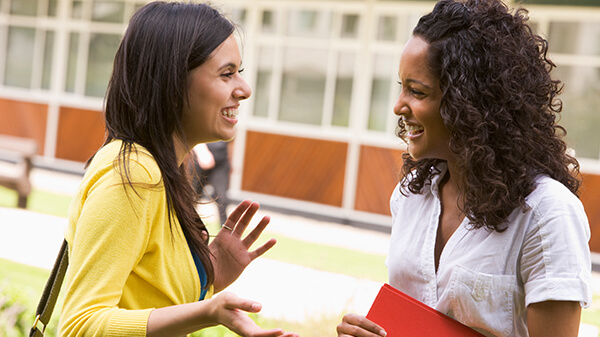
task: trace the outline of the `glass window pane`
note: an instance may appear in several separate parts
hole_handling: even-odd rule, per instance
[[[270,90],[272,78],[272,67],[274,60],[274,51],[272,47],[261,47],[259,53],[257,71],[257,78],[254,90],[254,105],[253,116],[267,117],[269,110],[269,104]]]
[[[79,33],[74,32],[70,34],[69,45],[69,51],[67,67],[67,73],[65,87],[66,92],[75,92],[76,72],[78,55],[79,39]]]
[[[231,10],[231,19],[234,23],[239,25],[241,26],[245,26],[247,17],[247,10],[243,8],[242,9],[238,8]]]
[[[390,81],[390,77],[394,72],[393,58],[389,55],[377,55],[374,59],[373,77],[372,82],[370,108],[369,112],[368,127],[369,130],[382,131],[386,130],[387,115],[393,111],[389,111]]]
[[[26,88],[30,88],[31,84],[34,49],[35,31],[33,28],[16,27],[9,27],[8,31],[7,56],[5,72],[5,84],[11,86]]]
[[[72,8],[71,17],[75,19],[82,19],[83,5],[83,1],[72,1]]]
[[[92,13],[92,21],[106,22],[119,23],[123,22],[124,18],[124,3],[121,1],[100,1],[96,0],[93,4]]]
[[[87,69],[85,94],[91,96],[104,97],[112,69],[114,58],[120,42],[120,36],[115,34],[99,34],[91,34],[90,40]]]
[[[50,17],[55,17],[57,13],[57,0],[49,0],[48,3],[48,10],[47,15]]]
[[[600,114],[596,111],[600,105],[600,68],[580,66],[559,66],[556,70],[555,76],[564,82],[563,94],[559,97],[563,100],[563,110],[560,122],[567,130],[566,140],[569,147],[575,149],[577,157],[599,159],[600,155],[600,134],[597,129],[600,124]]]
[[[578,5],[585,6],[600,6],[600,3],[596,0],[523,0],[522,2],[525,4],[534,4],[555,5],[559,5],[580,6]]]
[[[277,29],[276,18],[277,17],[276,12],[270,10],[266,10],[262,12],[262,20],[261,31],[264,33],[268,33],[272,34],[276,33]]]
[[[358,36],[359,23],[360,19],[359,15],[355,14],[344,14],[342,18],[342,22],[341,37],[344,38],[357,38]]]
[[[146,4],[144,3],[136,3],[134,6],[134,12],[135,12],[141,8]]]
[[[42,76],[42,89],[50,89],[51,78],[52,72],[51,74],[53,60],[54,40],[54,35],[55,37],[54,31],[47,31],[46,34],[44,50],[44,56]]]
[[[284,58],[284,64],[279,114],[279,120],[286,121],[319,125],[321,124],[324,98],[326,75],[327,55],[327,51],[311,50],[291,47],[286,50]]]
[[[597,42],[600,41],[600,23],[584,22],[551,22],[549,32],[549,48],[550,52],[575,54],[594,55],[600,55],[600,44]]]
[[[332,121],[332,125],[345,127],[349,126],[350,112],[350,108],[352,101],[352,91],[356,56],[355,53],[341,53],[339,56],[335,92],[333,112]]]
[[[11,0],[10,12],[11,14],[33,16],[37,16],[38,4],[38,0]]]
[[[390,16],[381,16],[378,21],[377,32],[377,39],[385,41],[396,41],[397,22],[397,18]]]
[[[331,12],[311,10],[291,10],[289,13],[287,31],[288,35],[302,37],[327,38],[331,36]]]

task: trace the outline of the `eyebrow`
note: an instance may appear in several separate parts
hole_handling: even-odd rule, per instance
[[[429,85],[425,83],[418,80],[412,79],[408,79],[404,82],[411,83],[416,83],[425,87],[428,89],[429,89],[433,88]]]
[[[235,69],[239,67],[235,64],[236,63],[230,62],[222,66],[218,69],[220,71],[224,69],[230,68],[234,68]],[[241,67],[241,62],[240,64],[240,69]]]

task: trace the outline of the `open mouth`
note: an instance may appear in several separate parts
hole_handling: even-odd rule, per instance
[[[406,124],[405,127],[406,132],[408,137],[414,137],[419,135],[423,133],[424,129],[423,127],[415,125],[410,125]]]
[[[231,108],[229,109],[225,109],[221,111],[222,115],[228,118],[234,119],[238,116],[239,112],[237,108]]]

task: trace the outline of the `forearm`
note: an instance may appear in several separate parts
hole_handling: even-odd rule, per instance
[[[147,337],[176,336],[184,336],[195,331],[219,324],[215,319],[211,304],[213,300],[210,299],[201,301],[155,309],[148,316],[147,333]]]

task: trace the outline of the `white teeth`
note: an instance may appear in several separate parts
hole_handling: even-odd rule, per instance
[[[423,127],[414,125],[405,125],[406,132],[407,131],[411,133],[415,133],[423,131]]]
[[[227,110],[222,110],[222,115],[229,118],[234,118],[239,114],[238,109],[225,109]]]

